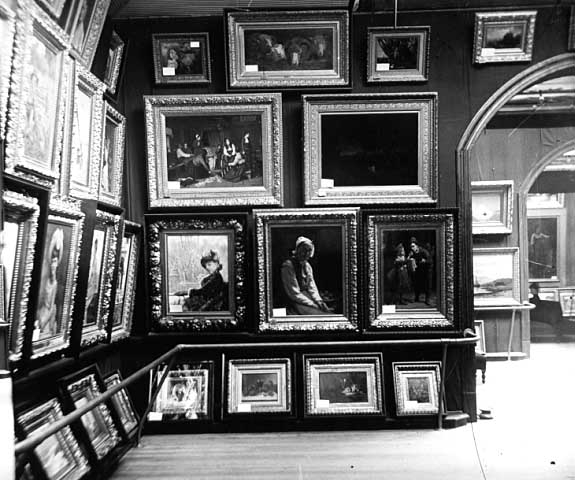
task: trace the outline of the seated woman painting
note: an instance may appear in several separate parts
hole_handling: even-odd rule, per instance
[[[224,280],[220,272],[222,268],[217,251],[211,250],[202,256],[200,261],[202,266],[208,273],[200,282],[200,288],[196,289],[190,289],[182,307],[183,312],[197,312],[224,311],[228,310],[228,285]]]

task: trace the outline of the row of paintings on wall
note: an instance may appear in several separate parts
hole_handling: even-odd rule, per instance
[[[101,404],[83,415],[79,421],[63,428],[53,435],[49,437],[33,450],[28,464],[19,466],[24,470],[22,478],[37,478],[79,480],[94,470],[134,437],[139,421],[128,393],[125,389],[121,389],[107,402]],[[23,439],[37,433],[47,426],[98,397],[107,390],[119,384],[122,379],[119,372],[113,372],[103,379],[96,364],[59,381],[60,391],[59,395],[31,408],[25,407],[16,413],[16,429],[18,438]]]
[[[6,321],[10,323],[10,360],[17,361],[29,352],[32,359],[66,349],[70,346],[72,332],[81,327],[81,347],[107,340],[116,341],[130,334],[139,250],[140,226],[123,220],[122,216],[97,209],[92,234],[88,236],[84,231],[85,215],[78,201],[53,198],[50,203],[45,224],[39,222],[40,208],[36,198],[6,189],[3,194],[5,218],[2,257],[5,305],[1,306]],[[86,258],[85,278],[79,276],[81,256]],[[80,302],[77,293],[85,293],[85,297]],[[82,245],[83,238],[89,243]]]
[[[346,415],[389,415],[389,406],[384,405],[383,392],[382,354],[359,354],[303,354],[305,416]],[[293,386],[292,359],[287,358],[228,359],[224,358],[223,363],[226,367],[226,379],[223,389],[222,411],[227,415],[271,413],[293,415],[295,390]],[[166,372],[166,365],[150,373],[150,399],[152,406],[147,418],[148,422],[181,422],[203,420],[213,420],[215,378],[213,361],[179,363]],[[397,416],[433,415],[439,412],[439,400],[440,362],[393,362],[392,366]],[[165,373],[165,381],[159,384]]]

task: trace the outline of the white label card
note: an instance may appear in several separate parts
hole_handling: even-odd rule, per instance
[[[376,71],[389,71],[390,69],[390,64],[388,63],[377,63],[376,66]]]
[[[285,308],[274,308],[272,314],[273,317],[283,317],[287,316],[287,309]]]
[[[238,406],[237,410],[240,414],[241,413],[251,412],[251,404],[247,403],[240,403]]]
[[[259,70],[258,65],[246,65],[245,68],[246,72],[258,72]]]
[[[164,67],[163,66],[162,71],[163,76],[175,76],[175,68],[173,67]]]
[[[148,421],[162,421],[163,414],[160,412],[149,412],[148,417]]]
[[[189,46],[191,47],[189,48],[199,48],[200,46],[200,42],[198,41],[191,41]]]
[[[481,54],[485,56],[490,56],[495,54],[495,49],[493,48],[482,48]]]
[[[178,190],[181,188],[180,183],[179,181],[169,181],[167,182],[168,186],[168,190]]]
[[[381,313],[384,314],[389,314],[396,313],[396,306],[394,305],[382,305],[381,309]]]
[[[330,401],[325,399],[318,399],[317,402],[317,407],[320,408],[329,408],[330,404]]]
[[[322,178],[321,180],[320,187],[323,188],[334,188],[334,179],[330,179]]]

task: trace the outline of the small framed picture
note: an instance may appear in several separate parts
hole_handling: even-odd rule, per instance
[[[484,320],[474,320],[474,328],[476,336],[480,339],[478,341],[475,345],[475,349],[476,353],[486,353],[485,337],[485,333]]]
[[[71,321],[75,294],[80,249],[84,219],[84,215],[81,211],[79,203],[60,199],[52,198],[49,207],[49,213],[45,231],[43,244],[39,287],[37,295],[34,328],[32,335],[32,358],[38,357],[64,349],[69,346]]]
[[[110,3],[111,0],[75,0],[72,7],[73,13],[70,35],[70,41],[73,53],[88,70],[91,68]]]
[[[148,145],[148,186],[150,207],[200,207],[262,205],[283,205],[282,116],[281,93],[243,95],[144,96]]]
[[[527,198],[527,207],[528,211],[536,209],[544,209],[549,208],[553,209],[564,208],[565,206],[565,193],[528,193]]]
[[[147,236],[148,240],[148,263],[151,286],[150,293],[152,308],[153,329],[157,331],[185,331],[235,329],[240,328],[246,320],[247,248],[246,216],[241,214],[227,215],[214,215],[148,216]]]
[[[440,398],[439,397],[440,374],[441,362],[432,362],[428,363],[418,362],[393,362],[394,382],[396,402],[396,412],[398,416],[422,415],[429,415],[438,414]]]
[[[346,415],[383,414],[381,354],[350,354],[348,355],[304,355],[306,402],[306,415]]]
[[[212,415],[214,362],[208,361],[199,363],[181,363],[168,372],[147,419],[149,422],[158,421],[193,421],[211,419]],[[157,387],[168,366],[164,365],[155,372],[151,371],[150,392],[150,397]]]
[[[304,136],[304,201],[306,205],[427,203],[432,205],[437,199],[437,93],[411,93],[405,94],[318,94],[303,96]]]
[[[3,45],[3,54],[0,58],[0,140],[4,140],[7,116],[8,100],[10,89],[10,85],[12,66],[13,47],[15,36],[16,13],[14,9],[4,4],[0,4],[0,45]]]
[[[472,192],[472,230],[474,235],[497,234],[508,234],[512,232],[513,226],[513,181],[501,180],[503,181],[475,181],[471,182]]]
[[[429,211],[425,213],[376,213],[367,215],[367,238],[368,292],[369,320],[371,328],[452,328],[454,323],[455,292],[458,284],[455,257],[456,225],[456,215],[452,212]]]
[[[528,255],[528,267],[529,281],[542,283],[549,282],[557,282],[563,277],[566,264],[567,221],[565,209],[532,209],[527,211]]]
[[[108,50],[108,54],[104,76],[104,80],[107,90],[112,96],[116,95],[117,91],[125,48],[125,43],[122,38],[118,35],[116,31],[112,31]]]
[[[66,425],[56,433],[50,436],[34,448],[32,455],[36,463],[44,478],[53,479],[80,480],[90,469],[88,461],[70,427]],[[61,419],[64,415],[58,399],[53,398],[16,416],[17,429],[21,431],[24,437],[32,436],[53,423]]]
[[[563,316],[568,318],[572,321],[575,317],[575,287],[571,287],[567,288],[559,288],[558,291],[559,301],[561,305]]]
[[[429,45],[430,27],[426,26],[416,27],[376,27],[368,28],[368,52],[367,83],[394,82],[414,82],[427,81],[428,71]]]
[[[474,63],[525,62],[531,61],[533,48],[536,15],[537,11],[523,11],[475,13],[474,58]]]
[[[99,461],[108,455],[119,443],[121,438],[116,426],[115,411],[112,415],[112,402],[104,402],[95,407],[80,418],[79,430],[87,441],[84,445],[89,447],[89,456]],[[61,389],[63,398],[67,403],[70,411],[81,407],[100,396],[106,389],[97,366],[95,364],[61,380]]]
[[[5,316],[4,321],[10,323],[9,336],[9,344],[10,360],[14,362],[21,358],[30,294],[30,288],[34,263],[36,242],[40,209],[38,199],[6,189],[2,193],[4,219],[2,244],[0,262],[3,268],[2,274],[3,290],[0,294],[4,299]]]
[[[259,327],[260,331],[329,330],[354,330],[358,329],[357,282],[357,242],[358,208],[332,209],[256,210],[254,214],[256,226]]]
[[[540,287],[538,293],[540,300],[559,302],[559,295],[558,288],[550,288]]]
[[[121,207],[122,197],[125,133],[126,122],[125,117],[115,110],[108,102],[104,102],[104,112],[103,119],[102,152],[100,162],[99,177],[98,198],[100,202],[117,207]]]
[[[177,33],[173,34],[152,34],[155,80],[157,84],[207,84],[211,82],[211,66],[209,40],[208,33]]]
[[[515,247],[496,247],[492,248],[473,248],[473,268],[474,302],[475,306],[499,306],[518,305],[520,300],[519,257],[519,249]]]
[[[96,215],[96,222],[94,227],[90,252],[90,259],[86,295],[84,309],[81,345],[84,347],[96,343],[105,341],[107,337],[107,328],[112,299],[111,296],[112,284],[115,274],[115,258],[120,222],[120,216],[97,210]]]
[[[235,359],[229,360],[227,365],[228,371],[228,413],[232,414],[239,413],[270,413],[291,412],[291,362],[289,358],[278,358],[274,359]]]
[[[126,389],[124,388],[112,396],[112,403],[116,409],[119,418],[124,430],[125,435],[129,437],[134,434],[139,424],[139,420],[134,408],[130,397]],[[119,371],[115,371],[103,379],[107,390],[117,385],[122,382],[122,377]]]
[[[123,226],[123,233],[119,239],[117,248],[119,251],[119,260],[116,278],[116,285],[115,300],[113,304],[113,316],[110,329],[111,342],[117,341],[130,335],[132,324],[132,315],[134,306],[137,272],[140,255],[141,229],[141,225],[128,221],[124,221]]]
[[[228,11],[226,15],[229,83],[229,88],[288,88],[317,87],[344,87],[350,85],[349,48],[349,13],[344,10],[331,10],[319,11],[310,10],[306,11]]]

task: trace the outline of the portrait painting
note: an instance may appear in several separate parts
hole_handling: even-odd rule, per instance
[[[95,325],[97,321],[99,305],[101,281],[103,272],[104,260],[104,250],[106,238],[106,233],[105,229],[95,228],[93,234],[89,271],[83,323],[85,326],[90,325]]]
[[[132,402],[126,389],[124,388],[117,392],[112,398],[112,403],[115,407],[125,432],[128,436],[135,431],[138,425],[138,418],[133,406]],[[107,390],[121,383],[122,378],[119,372],[114,372],[106,377],[104,380]]]
[[[70,41],[72,48],[72,54],[87,68],[91,68],[92,63],[111,0],[77,0],[71,8],[71,16],[66,28],[70,35]]]
[[[124,303],[126,300],[126,286],[128,279],[128,272],[133,242],[134,240],[133,236],[128,236],[124,235],[121,242],[121,249],[117,275],[116,296],[116,301],[114,305],[114,309],[113,328],[122,324],[122,311],[124,307]]]
[[[560,231],[559,216],[534,216],[533,213],[528,213],[527,226],[529,243],[528,254],[528,272],[530,280],[545,281],[558,281],[558,264]]]
[[[483,234],[508,234],[512,232],[513,192],[513,181],[503,180],[498,181],[475,181],[471,182],[472,190],[472,227],[474,235]]]
[[[191,33],[187,34],[152,34],[155,75],[156,83],[161,84],[177,83],[182,84],[207,83],[211,82],[211,66],[209,46],[209,37],[207,33]]]
[[[98,198],[100,202],[119,207],[122,205],[122,195],[124,152],[125,134],[126,122],[125,117],[116,110],[106,101],[104,105],[102,146],[99,164],[99,175]]]
[[[91,150],[90,146],[92,139],[92,98],[91,94],[81,88],[77,88],[76,91],[73,115],[73,149],[72,147],[73,159],[71,169],[71,179],[80,185],[88,187],[90,184],[90,174]]]
[[[396,404],[396,412],[398,416],[411,415],[426,415],[437,414],[439,410],[439,400],[440,362],[432,362],[428,363],[420,362],[393,362],[392,366],[394,374],[394,384]]]
[[[117,146],[116,137],[116,133],[117,125],[106,118],[104,132],[104,141],[100,174],[100,189],[105,192],[112,192],[113,187],[115,167],[114,163],[116,159],[116,150]]]
[[[496,247],[492,248],[473,248],[473,268],[474,302],[476,306],[507,305],[511,305],[519,303],[520,296],[519,291],[519,271],[518,248],[512,247]]]

